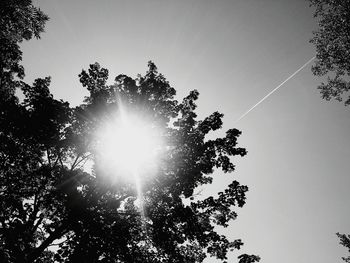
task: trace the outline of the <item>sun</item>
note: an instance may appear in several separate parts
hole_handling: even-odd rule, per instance
[[[97,132],[98,146],[98,155],[103,163],[103,167],[110,172],[115,172],[116,176],[124,177],[128,177],[136,173],[139,174],[157,166],[157,160],[162,143],[160,139],[159,131],[149,120],[140,114],[120,112],[104,123]]]

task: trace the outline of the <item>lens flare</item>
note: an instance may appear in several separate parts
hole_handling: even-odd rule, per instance
[[[97,150],[100,161],[102,161],[104,169],[118,177],[124,177],[124,179],[132,179],[133,175],[138,174],[142,174],[143,175],[156,167],[158,158],[162,145],[161,137],[159,131],[153,123],[147,120],[142,114],[128,113],[124,111],[120,111],[115,116],[104,123],[99,129],[97,133],[97,137],[98,145]]]
[[[96,159],[98,162],[98,170],[101,171],[103,176],[107,176],[106,179],[119,187],[133,188],[135,192],[135,198],[134,205],[139,209],[141,226],[147,235],[146,218],[144,206],[145,202],[144,187],[150,182],[157,173],[157,169],[159,161],[163,152],[166,148],[162,139],[163,131],[152,118],[148,118],[144,112],[137,112],[128,110],[120,103],[118,111],[112,116],[102,122],[96,133]]]

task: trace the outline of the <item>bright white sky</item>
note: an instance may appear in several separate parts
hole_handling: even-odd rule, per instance
[[[78,74],[90,64],[96,61],[110,70],[110,80],[122,73],[135,77],[137,73],[145,73],[148,60],[153,60],[164,75],[177,90],[180,99],[193,89],[198,89],[200,93],[198,105],[199,116],[204,117],[217,109],[225,114],[223,131],[234,127],[244,131],[239,145],[248,149],[248,155],[242,159],[236,158],[237,172],[230,175],[218,173],[214,185],[205,191],[211,193],[221,188],[234,178],[249,186],[247,205],[239,211],[239,217],[224,232],[233,238],[242,238],[245,243],[242,253],[257,253],[265,263],[341,263],[346,250],[339,245],[335,233],[340,232],[350,233],[349,189],[350,181],[349,167],[350,145],[350,109],[337,102],[327,102],[321,99],[316,87],[320,80],[313,77],[309,65],[240,121],[236,122],[239,117],[314,55],[314,48],[308,42],[316,25],[307,1],[297,0],[182,1],[151,0],[147,1],[92,1],[47,0],[35,2],[51,18],[41,39],[23,43],[24,61],[28,82],[37,77],[52,76],[52,90],[56,97],[69,101],[74,105],[80,104],[86,92],[78,81]],[[205,262],[215,263],[213,258]]]

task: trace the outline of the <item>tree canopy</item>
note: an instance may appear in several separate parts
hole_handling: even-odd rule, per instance
[[[24,40],[29,40],[34,37],[39,38],[44,29],[45,23],[48,19],[48,16],[44,14],[41,10],[35,7],[31,4],[31,0],[25,0],[21,1],[17,0],[8,0],[0,2],[0,63],[0,78],[1,84],[0,97],[5,97],[7,93],[13,94],[16,88],[20,84],[17,79],[23,79],[24,75],[24,69],[20,62],[22,59],[22,53],[18,44]]]
[[[1,37],[0,46],[1,58],[0,89],[0,262],[182,262],[202,262],[208,254],[224,262],[230,250],[240,249],[243,244],[240,239],[229,241],[227,237],[218,233],[215,226],[227,227],[229,222],[237,217],[234,207],[241,207],[245,204],[248,187],[235,180],[215,196],[203,197],[196,195],[196,188],[212,183],[214,170],[219,169],[226,173],[234,171],[233,156],[245,156],[246,150],[237,146],[237,140],[241,132],[236,129],[229,129],[223,138],[207,139],[207,134],[222,127],[222,113],[215,112],[202,120],[197,120],[196,103],[199,93],[195,89],[179,103],[175,98],[176,91],[158,71],[154,63],[149,61],[147,73],[134,78],[119,74],[112,85],[107,84],[109,72],[97,63],[91,65],[79,75],[80,82],[90,93],[79,107],[71,107],[68,102],[55,99],[49,90],[50,78],[37,79],[30,85],[22,81],[24,70],[20,64],[21,54],[18,44],[23,40],[29,40],[32,36],[39,37],[48,18],[28,1],[2,1],[1,6]],[[163,141],[159,151],[159,161],[154,169],[140,172],[141,188],[121,174],[127,171],[106,168],[110,164],[102,161],[98,131],[106,123],[113,122],[114,115],[122,110],[134,112],[141,116]],[[238,257],[240,263],[258,262],[260,257],[244,254]],[[16,95],[16,89],[21,89],[24,99],[19,99]]]
[[[350,104],[349,88],[350,58],[350,0],[310,0],[310,4],[316,9],[314,15],[318,20],[318,29],[313,33],[314,35],[310,42],[314,44],[316,48],[316,62],[312,69],[314,75],[319,76],[327,76],[326,81],[321,83],[318,87],[319,88],[323,98],[327,100],[334,99],[341,101],[345,100],[345,106]]]

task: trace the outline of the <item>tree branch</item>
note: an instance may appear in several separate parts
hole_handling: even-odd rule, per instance
[[[72,165],[70,170],[73,171],[80,156],[80,154],[77,154],[77,155]]]
[[[82,163],[84,160],[85,162],[83,165],[86,163],[87,159],[91,156],[92,156],[91,152],[90,154],[86,154],[88,155],[82,157],[80,161],[79,159],[79,161],[75,162],[74,167],[72,166],[71,170],[72,170]]]
[[[41,243],[39,247],[36,248],[29,254],[28,261],[31,262],[35,261],[48,246],[55,240],[63,236],[68,231],[66,228],[66,226],[64,222],[63,224],[56,229],[48,238]]]
[[[35,224],[32,229],[32,233],[34,233],[40,225],[44,218],[42,215]]]
[[[47,148],[46,151],[48,162],[51,167],[51,161],[50,157],[49,148]]]

